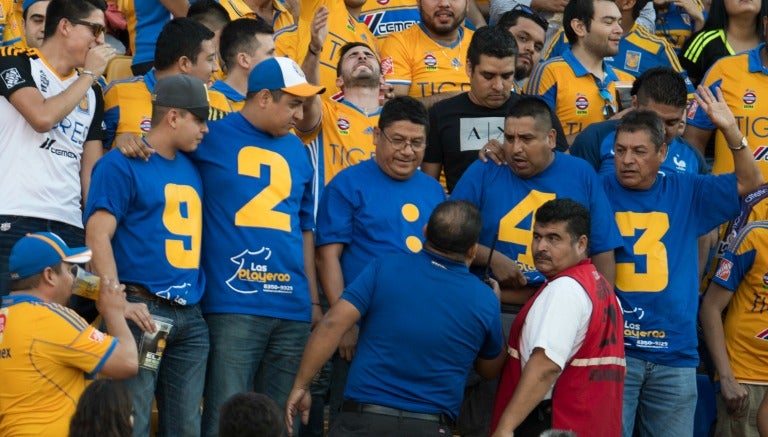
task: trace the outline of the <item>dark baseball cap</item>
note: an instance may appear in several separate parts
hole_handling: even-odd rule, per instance
[[[204,121],[208,119],[209,107],[208,91],[205,85],[201,80],[191,76],[183,74],[177,74],[159,79],[155,85],[152,97],[153,105],[187,110]]]

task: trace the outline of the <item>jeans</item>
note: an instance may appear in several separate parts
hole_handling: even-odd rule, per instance
[[[211,349],[206,380],[203,415],[203,434],[207,437],[214,437],[218,435],[219,408],[228,398],[237,393],[254,390],[265,394],[274,400],[280,408],[284,409],[298,369],[303,351],[310,331],[310,323],[260,316],[237,314],[209,314],[205,316],[209,327]],[[300,421],[294,421],[297,428]]]
[[[696,368],[672,367],[654,363],[626,356],[627,373],[625,380],[623,400],[623,437],[632,437],[636,419],[638,423],[637,429],[639,436],[692,436],[697,397]]]
[[[41,232],[53,232],[63,239],[71,247],[81,247],[85,245],[83,229],[61,222],[31,217],[0,215],[0,296],[6,295],[10,292],[9,287],[10,280],[9,275],[9,259],[12,247],[16,242],[28,233]],[[90,323],[98,315],[93,301],[72,295],[70,306]]]
[[[140,367],[137,375],[127,380],[126,384],[132,396],[135,410],[133,432],[134,437],[145,437],[150,435],[150,424],[153,395],[156,399],[159,417],[158,436],[179,437],[200,436],[200,411],[209,345],[207,326],[198,304],[189,306],[175,306],[135,296],[128,296],[127,301],[145,303],[153,316],[161,316],[172,320],[173,326],[167,338],[166,346],[157,372]],[[144,333],[133,322],[129,321],[129,325],[138,345]]]

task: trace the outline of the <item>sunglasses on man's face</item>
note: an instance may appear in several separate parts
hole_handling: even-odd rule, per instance
[[[75,25],[81,25],[89,27],[94,37],[97,38],[102,35],[106,33],[106,27],[99,23],[95,23],[83,20],[75,19],[69,19],[70,22]]]

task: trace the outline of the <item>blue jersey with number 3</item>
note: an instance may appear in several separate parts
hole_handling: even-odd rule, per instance
[[[624,336],[627,355],[660,364],[678,367],[695,367],[698,363],[696,326],[699,282],[698,275],[697,238],[740,213],[735,174],[718,176],[669,173],[657,177],[653,186],[647,190],[632,190],[623,188],[614,175],[604,177],[604,186],[615,212],[616,221],[625,243],[616,252],[616,290],[624,313],[625,327]]]

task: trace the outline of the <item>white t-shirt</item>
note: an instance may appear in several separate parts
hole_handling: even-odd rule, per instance
[[[0,214],[39,218],[58,221],[82,228],[80,168],[84,142],[103,138],[102,116],[103,112],[103,99],[96,85],[90,88],[77,106],[50,131],[45,133],[36,132],[26,120],[7,99],[11,94],[25,87],[36,87],[45,98],[50,98],[65,91],[79,76],[74,70],[68,77],[59,77],[34,49],[27,50],[12,48],[4,48],[0,55],[0,175]]]
[[[547,357],[563,369],[566,363],[576,352],[583,345],[592,311],[593,306],[586,291],[575,279],[568,277],[560,277],[549,283],[536,299],[529,311],[523,326],[520,341],[520,349],[521,369],[525,366],[535,348],[542,348]],[[544,399],[550,399],[552,395],[551,388]]]

